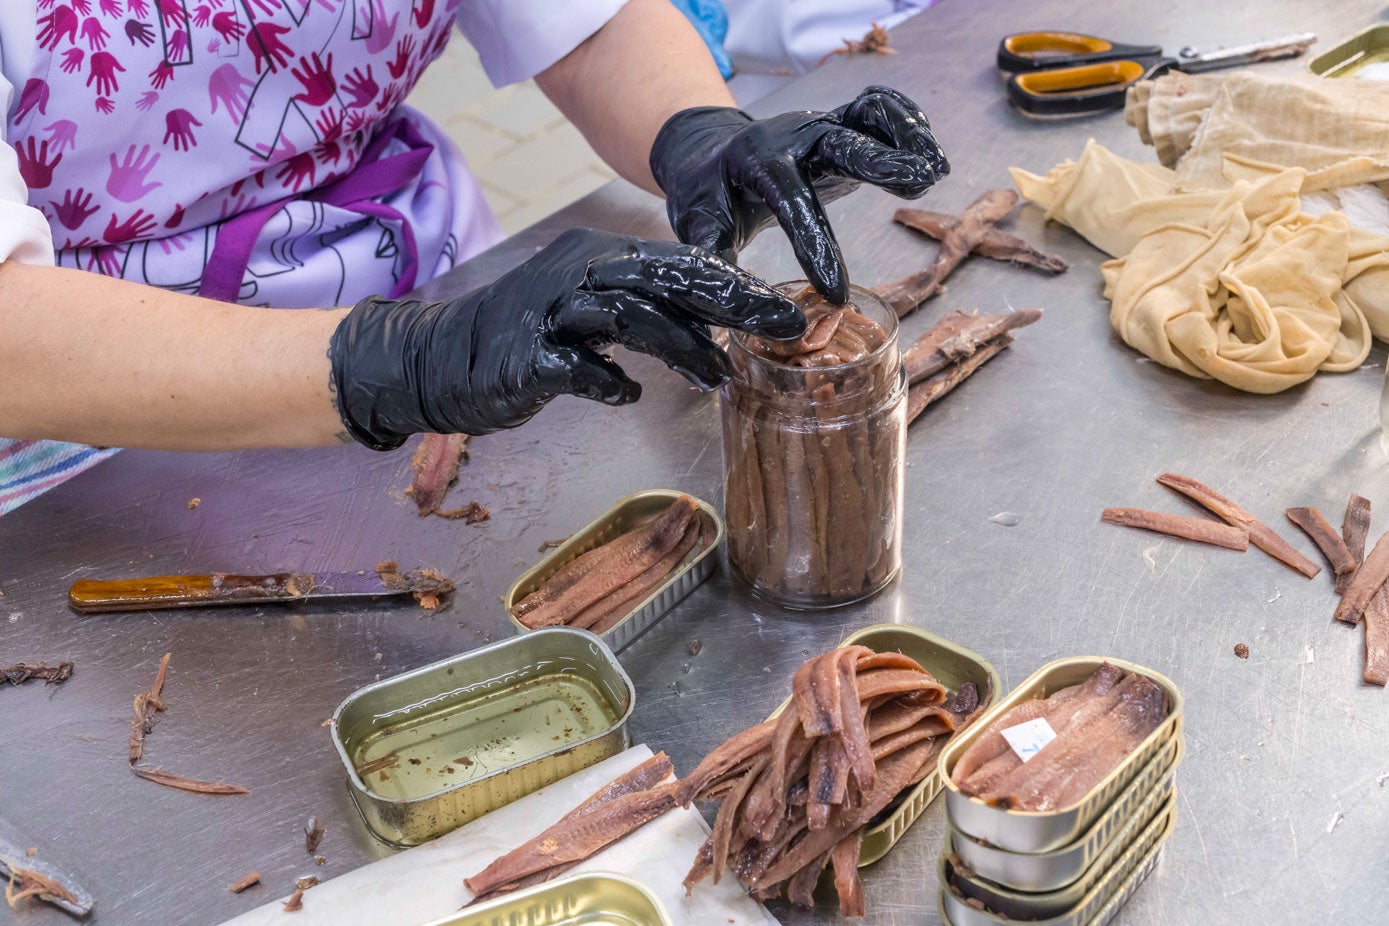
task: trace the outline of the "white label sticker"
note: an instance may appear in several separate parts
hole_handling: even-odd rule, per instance
[[[1049,743],[1056,738],[1056,734],[1045,718],[1040,717],[1006,729],[1000,732],[1012,749],[1024,763],[1028,761]]]

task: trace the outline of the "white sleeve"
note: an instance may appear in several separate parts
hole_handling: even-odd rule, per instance
[[[477,50],[489,79],[498,87],[532,78],[562,58],[606,24],[625,4],[627,0],[464,0],[456,15],[457,26]]]
[[[0,119],[0,260],[14,260],[25,264],[54,265],[54,251],[51,228],[42,213],[28,205],[28,190],[20,171],[16,152],[6,139],[7,126],[5,120]],[[0,99],[4,104],[3,112],[9,112],[14,102],[14,84],[4,72],[4,59],[0,57]],[[0,56],[3,55],[3,44],[0,44]]]

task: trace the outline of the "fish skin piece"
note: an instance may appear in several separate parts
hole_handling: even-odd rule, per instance
[[[858,867],[861,850],[863,832],[861,828],[839,842],[830,853],[830,860],[833,867],[834,883],[839,900],[840,915],[849,918],[863,917],[867,911],[863,886]]]
[[[1014,809],[1033,811],[1049,811],[1075,805],[1115,768],[1167,718],[1170,708],[1165,691],[1145,676],[1135,673],[1128,676],[1115,690],[1118,702],[1099,716],[1084,722],[1080,718],[1013,773],[986,799]]]
[[[493,862],[477,874],[465,879],[465,885],[473,894],[485,894],[502,885],[521,879],[558,864],[584,860],[623,838],[641,826],[675,807],[675,781],[652,788],[627,794],[604,803],[583,814],[558,822],[537,836]]]
[[[1365,555],[1365,547],[1371,519],[1371,501],[1359,495],[1351,494],[1343,520],[1342,537],[1350,553],[1358,565],[1363,562]],[[1344,594],[1354,574],[1354,570],[1350,573],[1337,576],[1335,589],[1338,594]]]
[[[1156,482],[1185,496],[1235,526],[1247,528],[1250,542],[1291,569],[1310,579],[1319,574],[1321,568],[1296,550],[1270,527],[1239,506],[1210,487],[1190,477],[1165,472]]]
[[[591,605],[569,622],[569,626],[579,627],[600,634],[609,630],[624,619],[659,586],[665,582],[700,540],[702,511],[698,517],[692,519],[679,543],[659,561],[631,582]]]
[[[411,467],[414,472],[412,483],[407,492],[416,503],[420,517],[425,517],[437,511],[441,506],[457,476],[462,461],[466,456],[469,436],[460,434],[452,435],[425,434],[411,460]]]
[[[1382,586],[1369,603],[1364,611],[1365,639],[1364,681],[1383,687],[1389,684],[1389,586]]]
[[[565,623],[584,608],[636,578],[661,559],[683,538],[686,528],[699,508],[686,494],[673,502],[667,510],[642,527],[639,533],[627,535],[610,545],[609,555],[602,559],[599,564],[555,597],[527,614],[530,625],[547,626]]]
[[[1285,513],[1289,520],[1302,530],[1314,543],[1325,557],[1338,578],[1353,571],[1357,565],[1357,561],[1351,554],[1343,539],[1326,520],[1319,510],[1313,507],[1295,507],[1286,509]]]
[[[1006,739],[1002,736],[1002,731],[1016,725],[1050,715],[1049,722],[1073,700],[1106,692],[1122,679],[1122,671],[1108,663],[1104,663],[1082,683],[1059,689],[1045,697],[1022,702],[1001,715],[972,743],[956,761],[951,771],[951,777],[959,786],[982,769],[989,762],[1007,756],[1017,759]],[[1059,721],[1052,727],[1060,726],[1064,728],[1064,723]]]
[[[238,795],[251,794],[250,790],[243,787],[223,782],[195,780],[162,770],[131,766],[131,771],[138,777],[172,788],[197,793],[213,795]]]
[[[1351,624],[1358,623],[1367,606],[1389,577],[1389,533],[1383,534],[1357,569],[1347,587],[1335,612],[1336,619]]]
[[[1027,266],[1053,274],[1064,273],[1068,268],[1068,263],[1060,257],[1043,253],[1021,238],[990,226],[973,250],[973,254],[1011,263],[1018,266]],[[894,213],[892,220],[938,241],[944,238],[960,224],[959,218],[949,214],[907,207],[902,207]]]
[[[691,773],[680,780],[677,795],[677,803],[686,808],[703,789],[748,757],[758,754],[768,746],[777,723],[774,719],[746,729],[726,740],[707,755]]]
[[[979,350],[1004,333],[1034,323],[1042,317],[1042,311],[1037,309],[1025,309],[994,315],[982,315],[956,310],[948,315],[928,331],[903,353],[902,360],[907,372],[909,384],[914,384],[972,356]]]
[[[1225,548],[1240,552],[1246,551],[1251,537],[1247,527],[1221,523],[1199,518],[1134,508],[1105,508],[1102,512],[1102,522],[1146,530],[1166,535]]]

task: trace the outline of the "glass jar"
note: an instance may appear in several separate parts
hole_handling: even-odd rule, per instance
[[[734,374],[721,395],[725,482],[725,511],[730,563],[735,573],[762,595],[788,607],[806,609],[833,607],[866,598],[887,585],[900,570],[906,418],[906,380],[898,346],[896,314],[870,291],[850,286],[850,303],[886,334],[881,344],[853,360],[834,364],[834,356],[817,355],[812,365],[798,365],[776,355],[776,343],[734,332],[727,347]],[[776,287],[804,306],[811,302],[827,309],[804,281]]]

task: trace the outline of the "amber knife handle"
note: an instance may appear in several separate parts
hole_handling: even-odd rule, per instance
[[[69,601],[72,608],[80,613],[101,613],[218,605],[229,605],[260,601],[299,601],[312,592],[315,586],[315,577],[308,573],[280,573],[260,576],[246,576],[223,574],[146,577],[120,580],[78,580],[69,590]]]

